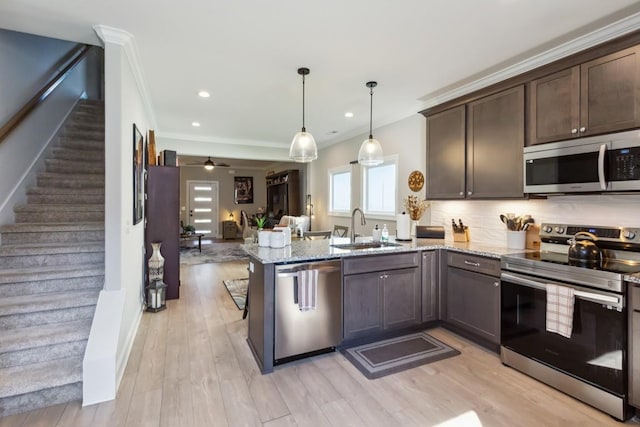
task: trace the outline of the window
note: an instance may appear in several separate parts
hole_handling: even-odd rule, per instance
[[[351,169],[349,165],[329,170],[329,214],[350,214],[351,206]]]
[[[363,167],[363,204],[365,213],[369,215],[377,215],[385,217],[393,217],[396,213],[396,192],[397,170],[397,156],[392,156],[385,159],[383,164],[377,166]]]

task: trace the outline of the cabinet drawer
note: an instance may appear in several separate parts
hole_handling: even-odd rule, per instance
[[[640,311],[640,284],[636,284],[638,285],[630,285],[631,292],[630,293],[631,302],[633,310],[635,310]]]
[[[480,256],[470,255],[453,252],[447,252],[447,260],[448,266],[493,276],[498,277],[500,276],[500,261],[497,259],[493,259]]]
[[[383,255],[377,255],[348,258],[344,258],[344,264],[343,271],[345,275],[398,269],[412,267],[417,267],[419,262],[419,252],[408,252],[406,253]]]

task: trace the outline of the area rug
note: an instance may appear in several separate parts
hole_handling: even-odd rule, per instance
[[[180,264],[193,265],[198,264],[224,262],[244,259],[248,259],[248,255],[240,247],[241,243],[237,242],[231,242],[227,243],[203,243],[201,252],[198,251],[197,245],[193,248],[180,248]]]
[[[421,332],[340,350],[342,354],[369,379],[378,378],[418,366],[440,360],[460,354],[458,350],[452,348],[424,332]]]
[[[235,279],[223,280],[223,284],[224,284],[229,293],[239,310],[244,310],[245,305],[246,301],[247,291],[249,280],[247,277],[242,279]]]

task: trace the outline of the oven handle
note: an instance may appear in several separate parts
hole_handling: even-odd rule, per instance
[[[580,298],[593,302],[615,307],[621,310],[623,307],[623,299],[621,295],[608,295],[603,294],[578,290],[576,287],[563,284],[559,284],[559,285],[568,287],[574,289],[574,296]],[[512,283],[529,287],[546,291],[545,283],[540,282],[505,272],[501,272],[501,280],[512,282]],[[554,284],[555,282],[550,281],[547,283]]]

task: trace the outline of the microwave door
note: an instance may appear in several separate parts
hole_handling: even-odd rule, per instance
[[[607,173],[607,143],[602,143],[565,147],[560,144],[546,144],[545,147],[535,149],[525,150],[524,157],[525,193],[552,193],[595,192],[608,190]]]

